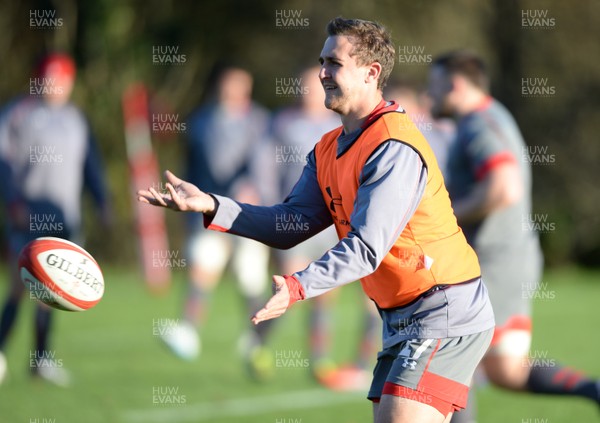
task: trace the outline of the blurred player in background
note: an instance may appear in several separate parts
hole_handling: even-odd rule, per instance
[[[56,236],[81,244],[81,196],[83,187],[88,188],[96,203],[103,223],[108,225],[109,209],[100,160],[87,122],[81,111],[69,101],[75,80],[75,63],[68,55],[55,53],[48,55],[41,63],[34,78],[30,79],[30,94],[17,99],[7,106],[0,117],[0,168],[2,183],[2,198],[8,211],[7,231],[10,275],[10,289],[0,314],[0,382],[6,374],[6,360],[3,351],[18,313],[19,304],[25,290],[20,278],[17,265],[18,254],[27,242],[42,236]],[[51,324],[51,309],[37,301],[35,312],[35,350],[29,354],[32,374],[59,385],[68,385],[70,375],[53,357],[49,349],[49,339]]]
[[[297,301],[318,296],[336,288],[360,279],[364,292],[376,303],[383,322],[383,350],[379,353],[368,398],[373,402],[373,420],[378,423],[447,423],[455,411],[464,408],[473,372],[489,346],[494,326],[493,314],[475,254],[457,225],[436,159],[427,142],[398,105],[382,99],[382,91],[395,63],[395,49],[387,30],[375,22],[337,17],[328,23],[326,40],[320,55],[320,79],[325,92],[325,106],[340,115],[342,126],[325,134],[310,153],[299,181],[283,203],[268,207],[240,203],[225,197],[206,192],[166,171],[168,193],[159,193],[153,188],[138,191],[139,201],[176,210],[204,213],[205,225],[209,228],[255,239],[277,248],[290,248],[334,223],[339,241],[322,256],[291,276],[273,276],[273,297],[251,319],[256,324],[279,317]],[[287,215],[297,216],[308,231],[294,233],[277,231],[277,219]]]
[[[207,101],[188,118],[188,130],[187,176],[189,180],[198,185],[210,187],[210,191],[230,196],[241,202],[263,204],[266,189],[258,184],[260,173],[273,163],[258,163],[260,157],[257,153],[268,138],[269,113],[251,99],[253,79],[249,72],[238,67],[219,65],[213,70],[207,85]],[[235,238],[216,232],[204,230],[200,214],[189,214],[187,224],[187,253],[189,273],[189,283],[183,318],[175,330],[162,337],[165,343],[181,358],[190,360],[196,358],[200,351],[200,339],[197,328],[203,324],[212,291],[220,280],[229,261],[249,310],[254,311],[259,308],[263,301],[268,279],[269,248],[252,240]],[[263,346],[267,327],[251,327],[240,344],[255,376],[260,377],[268,361],[267,352]]]
[[[528,161],[522,156],[526,153],[525,143],[514,119],[504,106],[490,96],[487,70],[482,60],[470,52],[460,51],[443,55],[433,61],[430,72],[429,92],[433,102],[432,113],[434,117],[451,117],[457,121],[457,137],[449,152],[447,186],[459,224],[479,257],[483,277],[488,287],[496,318],[497,325],[491,346],[482,364],[488,378],[493,384],[506,389],[543,394],[574,395],[600,402],[599,383],[571,369],[557,365],[550,367],[527,360],[531,343],[531,295],[542,277],[543,259],[537,232],[523,228],[522,221],[531,215],[531,169]],[[454,416],[453,421],[474,421],[474,414],[467,410]]]
[[[300,76],[305,93],[300,96],[298,104],[283,110],[276,115],[273,121],[273,142],[275,142],[275,161],[278,167],[281,182],[279,202],[291,191],[301,175],[306,161],[306,157],[323,134],[339,126],[339,116],[324,107],[325,96],[319,78],[319,66],[305,69]],[[334,390],[355,390],[367,387],[371,377],[372,357],[379,347],[380,318],[371,300],[365,299],[364,328],[355,365],[338,368],[331,359],[331,342],[335,332],[332,327],[332,310],[335,291],[315,298],[310,316],[309,333],[310,350],[313,374],[320,383]],[[333,225],[315,236],[288,250],[276,250],[284,274],[291,274],[297,269],[304,268],[312,261],[322,256],[324,252],[337,242],[337,236]]]
[[[405,109],[408,115],[416,126],[423,134],[427,140],[435,154],[438,164],[444,175],[446,174],[447,155],[451,144],[455,137],[455,124],[450,118],[435,119],[431,116],[430,109],[430,101],[424,90],[420,90],[416,83],[404,80],[395,80],[388,83],[385,92],[385,98],[397,101],[400,106]]]

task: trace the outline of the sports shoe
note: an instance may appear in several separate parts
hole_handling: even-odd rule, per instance
[[[7,373],[7,362],[5,356],[1,351],[0,353],[0,384],[2,384],[6,377]]]
[[[312,358],[314,363],[312,367],[312,371],[313,375],[317,381],[319,381],[324,378],[332,372],[336,370],[338,366],[337,365],[334,360],[329,358],[323,357],[321,358]]]
[[[336,369],[329,370],[316,375],[317,379],[321,384],[329,389],[336,391],[352,392],[357,391],[364,391],[369,388],[371,381],[371,374],[369,371],[353,366],[343,366]]]
[[[59,364],[56,360],[49,359],[41,366],[32,367],[32,377],[38,377],[43,380],[57,386],[64,387],[70,386],[71,382],[71,374]]]
[[[242,335],[238,341],[237,347],[238,351],[242,356],[247,370],[252,379],[259,382],[263,382],[273,378],[275,373],[274,356],[270,348],[260,342],[255,332],[248,331]]]
[[[190,322],[182,321],[174,326],[169,328],[159,337],[173,353],[180,358],[189,361],[196,359],[199,356],[201,348],[201,341],[196,329]]]
[[[252,378],[257,381],[262,382],[272,379],[275,375],[274,360],[274,355],[270,348],[269,348],[264,345],[259,345],[252,349],[246,359],[246,365],[249,373]]]

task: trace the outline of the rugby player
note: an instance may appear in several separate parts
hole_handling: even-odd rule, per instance
[[[310,153],[300,179],[283,203],[268,207],[240,203],[222,196],[208,194],[166,171],[168,193],[160,193],[151,188],[137,192],[139,201],[176,210],[203,213],[207,228],[255,239],[276,248],[290,248],[334,223],[339,241],[320,258],[292,275],[273,276],[274,296],[251,318],[255,324],[281,316],[294,302],[317,296],[360,278],[364,292],[376,303],[383,321],[383,350],[379,354],[368,398],[373,401],[373,418],[376,423],[448,422],[454,410],[464,409],[472,374],[491,341],[494,319],[486,288],[481,280],[478,259],[457,224],[434,154],[424,138],[399,106],[382,98],[382,91],[393,67],[396,53],[389,34],[379,23],[355,19],[335,18],[327,24],[327,37],[320,55],[320,79],[325,92],[325,106],[340,115],[342,126],[325,134]],[[286,215],[298,216],[310,229],[306,232],[282,234],[276,230],[275,221]]]
[[[20,96],[3,109],[0,120],[0,176],[3,182],[1,196],[7,210],[7,238],[9,249],[10,288],[0,310],[0,384],[7,374],[4,352],[15,324],[25,288],[19,277],[18,258],[19,252],[29,241],[42,236],[54,236],[81,243],[81,205],[83,187],[90,191],[98,208],[100,221],[107,229],[112,218],[100,157],[87,120],[79,108],[70,101],[76,77],[76,66],[72,58],[64,53],[50,53],[44,57],[30,83],[29,95]],[[52,310],[41,302],[37,302],[35,308],[35,340],[34,359],[30,360],[31,375],[64,387],[70,383],[70,373],[49,357],[52,320]]]
[[[526,156],[526,145],[515,121],[507,109],[489,94],[489,77],[483,60],[472,52],[456,51],[439,56],[432,63],[429,79],[429,93],[432,99],[432,113],[436,118],[451,117],[457,121],[457,134],[448,154],[446,182],[456,217],[468,240],[477,253],[495,313],[497,325],[490,349],[482,361],[488,379],[497,386],[516,391],[526,391],[539,394],[571,395],[588,398],[596,402],[600,400],[598,381],[591,379],[572,369],[558,365],[555,361],[528,359],[531,342],[531,303],[542,274],[543,258],[537,233],[521,223],[531,215],[531,168]],[[473,413],[467,411],[456,415],[453,421],[474,421]]]

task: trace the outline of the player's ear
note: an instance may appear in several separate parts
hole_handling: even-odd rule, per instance
[[[367,74],[365,80],[365,82],[370,83],[374,82],[376,83],[379,78],[381,74],[382,68],[381,64],[378,62],[374,62],[368,66],[367,70]]]

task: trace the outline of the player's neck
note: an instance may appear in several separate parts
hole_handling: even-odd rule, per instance
[[[346,134],[350,133],[360,128],[370,115],[383,99],[380,91],[378,91],[367,100],[362,101],[358,108],[340,117]]]
[[[466,92],[460,104],[457,108],[457,114],[459,117],[463,117],[477,111],[482,109],[486,105],[488,104],[491,98],[488,94],[481,91],[473,91]]]

